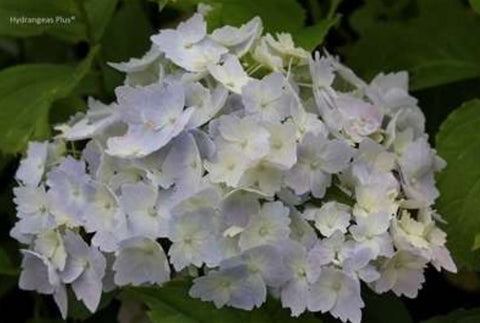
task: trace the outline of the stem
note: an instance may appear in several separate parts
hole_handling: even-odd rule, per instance
[[[336,11],[338,7],[342,1],[343,0],[331,0],[331,2],[327,16],[328,21],[329,20],[333,19],[333,18],[336,13]]]
[[[309,13],[310,13],[312,20],[313,24],[317,23],[321,18],[322,11],[318,2],[318,0],[308,0]]]
[[[105,70],[103,62],[104,60],[103,51],[101,47],[94,59],[94,66],[98,89],[101,96],[105,98],[108,96],[107,91],[105,84]],[[79,11],[80,19],[84,24],[87,38],[90,48],[96,45],[98,42],[95,38],[90,20],[84,4],[84,0],[73,0],[76,6],[78,11]]]
[[[250,75],[251,75],[257,71],[262,67],[262,64],[258,64],[258,65],[251,66],[253,67],[251,69],[247,70],[247,74]]]
[[[39,294],[35,293],[34,295],[33,293],[34,300],[34,304],[33,315],[34,321],[39,321],[41,317],[42,299],[42,298]]]

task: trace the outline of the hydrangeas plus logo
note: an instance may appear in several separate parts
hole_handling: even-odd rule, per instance
[[[10,24],[24,25],[27,24],[31,25],[32,24],[40,25],[53,24],[70,24],[74,22],[76,18],[75,16],[58,16],[38,17],[16,16],[10,16],[9,20]]]

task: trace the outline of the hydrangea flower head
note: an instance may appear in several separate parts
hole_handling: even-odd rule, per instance
[[[249,310],[262,306],[270,292],[295,317],[306,311],[328,313],[344,322],[361,323],[362,311],[361,285],[380,294],[388,291],[414,298],[425,281],[424,270],[428,265],[454,272],[456,267],[445,245],[447,236],[438,226],[433,204],[439,195],[433,175],[445,165],[429,144],[424,129],[424,117],[414,98],[409,95],[407,73],[379,74],[368,84],[330,54],[309,53],[296,45],[292,36],[284,33],[262,35],[262,21],[258,16],[238,27],[224,26],[208,33],[203,11],[207,8],[201,7],[203,13],[197,13],[174,29],[166,29],[151,37],[151,48],[143,57],[110,65],[127,74],[123,85],[115,89],[116,101],[106,104],[89,98],[87,113],[75,115],[66,123],[55,127],[61,133],[51,142],[31,142],[15,176],[14,200],[18,219],[10,234],[22,244],[23,259],[20,288],[53,295],[63,317],[67,316],[67,288],[93,312],[97,309],[102,292],[125,286],[161,285],[178,276],[196,273],[189,295],[215,304]],[[75,154],[57,152],[65,142],[76,148]]]

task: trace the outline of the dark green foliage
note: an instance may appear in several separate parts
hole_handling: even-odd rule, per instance
[[[437,207],[448,223],[445,227],[449,237],[448,245],[453,254],[458,266],[464,266],[470,269],[480,269],[480,255],[472,252],[476,234],[480,232],[480,217],[476,216],[480,208],[480,134],[478,130],[480,126],[480,100],[474,100],[464,104],[452,113],[442,125],[436,139],[438,153],[447,161],[448,166],[438,177],[438,184],[442,194]]]
[[[217,309],[212,303],[202,302],[201,300],[190,298],[187,293],[192,282],[185,280],[176,280],[168,283],[160,288],[132,288],[127,291],[127,296],[139,299],[146,304],[149,309],[148,315],[153,323],[224,323],[222,322],[237,323],[287,322],[310,323],[321,323],[322,321],[311,314],[304,314],[295,319],[290,316],[289,310],[283,309],[278,301],[270,298],[262,308],[251,311],[246,311],[225,307],[221,309]]]

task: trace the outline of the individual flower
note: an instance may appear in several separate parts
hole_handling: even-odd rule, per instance
[[[289,277],[289,273],[285,267],[282,255],[276,247],[271,245],[262,245],[244,251],[241,255],[231,258],[225,260],[220,264],[221,268],[230,268],[238,266],[246,265],[251,275],[259,275],[266,285],[274,287],[278,287],[284,284]]]
[[[290,309],[292,316],[298,316],[304,312],[307,308],[309,300],[310,287],[318,278],[322,268],[316,264],[312,264],[308,259],[308,252],[304,246],[294,241],[286,241],[280,245],[284,250],[285,262],[287,269],[291,272],[290,279],[281,287],[280,295],[282,306]]]
[[[25,234],[36,234],[41,233],[56,226],[55,219],[50,210],[49,204],[45,188],[43,185],[38,187],[26,186],[22,186],[14,188],[14,198],[13,200],[16,205],[18,221],[17,226],[20,231]]]
[[[314,208],[310,208],[305,211],[305,216],[309,219],[315,221],[315,226],[323,235],[327,237],[331,236],[334,232],[338,230],[345,234],[350,223],[351,215],[351,208],[347,205],[332,201],[325,203],[320,209]]]
[[[186,106],[193,107],[194,111],[186,127],[190,129],[194,129],[204,124],[214,117],[223,107],[227,99],[228,93],[227,89],[220,85],[211,90],[206,88],[199,82],[186,84],[186,92],[185,94]]]
[[[115,136],[108,139],[107,144],[107,153],[111,155],[124,158],[137,157],[143,157],[152,153],[165,146],[185,128],[193,112],[193,108],[188,108],[184,110],[185,100],[184,88],[179,84],[173,84],[165,85],[156,84],[143,87],[134,88],[126,87],[122,87],[116,91],[119,104],[119,114],[122,121],[127,124],[128,128],[127,132],[121,136]]]
[[[222,46],[210,38],[206,34],[206,25],[204,18],[201,14],[196,13],[189,19],[186,22],[180,23],[177,29],[169,29],[163,30],[158,34],[151,37],[152,42],[157,45],[160,51],[164,53],[166,57],[179,66],[188,71],[195,72],[200,72],[204,71],[209,63],[215,63],[219,61],[220,57],[229,50]]]
[[[56,226],[65,225],[69,227],[73,227],[78,226],[82,223],[83,219],[88,191],[92,189],[90,185],[90,178],[86,173],[84,161],[77,160],[70,156],[63,160],[59,166],[51,170],[47,177],[46,185],[50,188],[47,192],[47,198],[50,212],[54,215]]]
[[[242,152],[238,149],[234,147],[226,147],[219,150],[216,157],[212,161],[208,160],[204,160],[204,166],[208,173],[210,180],[214,183],[224,183],[229,186],[233,187],[237,187],[240,180],[247,169],[250,165],[251,161],[242,156]]]
[[[269,153],[263,158],[280,169],[289,169],[296,163],[297,159],[296,150],[297,146],[296,139],[296,129],[294,123],[290,120],[288,120],[283,123],[267,123],[263,126],[270,132],[269,140],[270,146]]]
[[[167,236],[169,231],[169,227],[168,223],[170,218],[170,214],[165,202],[168,197],[160,193],[156,187],[141,182],[134,184],[126,184],[121,187],[120,205],[121,205],[126,214],[128,225],[130,229],[129,233],[133,236],[144,236],[154,238]]]
[[[261,63],[271,68],[275,71],[282,70],[292,64],[299,65],[306,64],[309,54],[307,51],[300,47],[296,47],[290,34],[286,33],[277,33],[275,36],[268,34],[261,39],[259,47],[258,46],[254,53],[254,57]]]
[[[434,266],[439,270],[443,268],[454,273],[458,270],[445,246],[446,240],[446,233],[436,226],[432,218],[430,209],[421,209],[418,213],[418,220],[415,220],[407,210],[403,210],[399,220],[395,220],[392,226],[392,237],[394,242],[398,249],[419,253],[425,258],[431,261]]]
[[[412,200],[410,204],[418,207],[427,207],[433,204],[435,200],[439,195],[439,191],[436,189],[433,171],[434,169],[435,156],[425,137],[420,137],[406,146],[402,152],[398,162],[400,166],[402,177],[402,186],[408,198],[408,199]]]
[[[380,73],[373,78],[366,90],[367,96],[377,105],[383,108],[388,114],[392,115],[400,109],[404,107],[414,106],[417,104],[417,100],[408,94],[408,73],[402,70],[401,72],[384,74],[385,73]]]
[[[261,80],[251,79],[242,89],[242,101],[245,107],[245,111],[247,114],[256,115],[261,119],[267,121],[280,121],[289,115],[290,102],[291,98],[286,89],[287,89],[285,84],[286,80],[284,76],[280,73],[273,73],[266,76]]]
[[[199,298],[205,301],[212,301],[218,309],[226,305],[246,310],[252,310],[255,306],[259,307],[265,300],[266,294],[265,285],[260,281],[251,280],[248,274],[248,270],[247,266],[235,266],[237,267],[223,269],[216,271],[211,271],[206,275],[195,279],[192,287],[189,292],[190,297]]]
[[[380,256],[390,257],[393,253],[393,247],[390,236],[387,231],[390,225],[391,218],[389,214],[385,213],[374,213],[364,217],[356,217],[356,224],[351,226],[349,230],[353,238],[363,246],[370,248],[373,254],[373,258]]]
[[[76,115],[70,120],[69,124],[65,124],[56,126],[55,129],[60,131],[63,133],[59,136],[72,141],[81,140],[94,137],[96,135],[100,134],[113,124],[118,121],[118,116],[115,109],[116,105],[115,104],[107,105],[90,97],[88,99],[88,109],[86,114],[80,114]]]
[[[51,265],[55,268],[60,271],[64,270],[67,260],[67,250],[66,250],[63,236],[56,230],[47,230],[37,235],[33,242],[33,250],[47,259]]]
[[[67,299],[67,294],[65,286],[61,282],[58,272],[48,260],[40,254],[27,250],[23,250],[22,271],[19,278],[19,287],[24,290],[31,290],[36,291],[41,294],[53,294],[54,299],[61,313],[62,318],[66,319],[68,306]]]
[[[242,88],[249,82],[250,78],[244,70],[241,64],[236,56],[228,54],[218,63],[210,63],[207,67],[210,74],[219,82],[232,92],[240,94],[242,92]]]
[[[255,165],[250,167],[243,175],[239,182],[239,186],[244,187],[248,187],[262,192],[266,195],[272,196],[281,189],[282,184],[283,180],[283,174],[282,170],[271,164],[265,161],[258,161]]]
[[[380,268],[381,277],[374,283],[374,288],[378,293],[382,293],[391,290],[398,296],[404,295],[411,298],[416,297],[418,292],[425,280],[423,273],[423,270],[427,262],[426,259],[408,252],[409,251],[397,251],[393,257],[384,261]]]
[[[114,280],[115,284],[122,286],[130,284],[134,286],[138,286],[145,283],[154,284],[162,284],[170,279],[170,270],[166,256],[161,246],[154,240],[144,237],[131,237],[120,242],[119,250],[116,253],[116,258],[113,265],[114,275]]]
[[[232,146],[239,150],[240,153],[250,160],[257,160],[267,155],[270,147],[269,141],[270,135],[267,129],[261,126],[254,117],[247,117],[241,118],[234,116],[223,116],[219,118],[218,130],[220,137],[217,142],[217,147],[221,149],[226,146]]]
[[[71,283],[72,288],[78,300],[81,300],[91,312],[95,312],[100,302],[102,291],[102,280],[105,274],[106,264],[105,256],[95,247],[91,247],[86,244],[81,237],[69,231],[64,237],[65,249],[68,255],[64,270],[61,273],[62,280],[66,283]]]
[[[312,285],[309,295],[308,310],[313,311],[330,312],[335,318],[339,318],[343,322],[349,321],[353,323],[360,323],[362,315],[361,310],[364,306],[360,293],[360,284],[358,279],[349,276],[340,270],[330,267],[326,267],[322,271],[317,281]]]
[[[265,244],[270,244],[274,245],[279,242],[288,237],[290,220],[288,216],[289,214],[289,209],[285,207],[282,203],[277,201],[278,202],[271,202],[263,204],[258,214],[251,218],[245,230],[241,232],[239,242],[240,248],[244,250]]]
[[[20,165],[16,172],[15,177],[20,183],[26,186],[37,186],[40,182],[45,171],[46,167],[47,158],[48,150],[48,142],[30,142],[28,146],[27,157],[20,162]]]
[[[156,45],[152,45],[148,51],[140,58],[132,58],[125,62],[114,63],[110,62],[107,64],[119,71],[126,73],[125,84],[132,86],[143,86],[154,83],[162,79],[165,72],[162,63],[161,56],[161,52]]]
[[[249,52],[256,39],[259,37],[262,31],[262,22],[259,17],[255,17],[239,27],[228,26],[224,26],[213,31],[211,35],[212,39],[227,48],[228,48],[231,53],[239,57],[241,57],[248,52]]]
[[[302,194],[311,191],[312,195],[319,198],[324,196],[327,188],[331,185],[331,174],[339,172],[345,169],[348,165],[354,153],[354,149],[347,145],[346,143],[339,140],[331,140],[321,135],[307,134],[297,148],[298,160],[291,170],[287,172],[285,180],[286,184],[294,190],[296,194]]]
[[[336,105],[342,120],[342,127],[348,137],[355,142],[361,142],[366,137],[373,134],[379,130],[383,119],[383,113],[377,106],[370,104],[360,99],[345,95],[340,95],[335,100],[335,105]]]
[[[199,267],[204,263],[210,266],[218,265],[221,259],[220,248],[220,240],[216,233],[215,215],[213,210],[209,208],[203,208],[198,210],[182,214],[171,218],[169,228],[169,234],[168,236],[173,243],[168,252],[171,262],[176,270],[180,270],[191,264]]]

